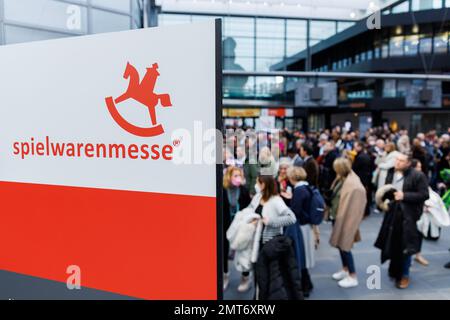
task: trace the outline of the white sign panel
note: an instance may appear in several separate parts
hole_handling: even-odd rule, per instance
[[[212,20],[198,24],[138,30],[6,46],[0,48],[0,192],[2,199],[0,243],[8,243],[8,248],[0,249],[0,269],[65,283],[68,270],[81,270],[81,286],[134,297],[153,299],[217,299],[217,252],[215,135],[217,106],[220,85],[220,24]]]
[[[215,89],[214,30],[200,24],[184,26],[183,30],[186,36],[180,37],[180,27],[134,31],[3,47],[0,56],[0,69],[3,75],[0,81],[0,125],[2,129],[0,168],[0,180],[22,182],[182,194],[187,190],[196,195],[213,196],[215,191],[215,183],[210,174],[212,167],[207,165],[176,165],[166,157],[173,145],[172,132],[182,128],[193,131],[195,121],[200,121],[204,129],[215,128]],[[120,126],[120,120],[113,118],[116,112],[122,120],[137,127],[154,127],[153,136],[139,136],[138,132],[128,131]],[[104,100],[109,97],[117,101],[109,108]],[[99,151],[99,144],[106,145],[106,157],[103,145]],[[124,158],[122,145],[126,149]],[[114,151],[109,154],[110,146]],[[193,178],[197,183],[191,184]]]

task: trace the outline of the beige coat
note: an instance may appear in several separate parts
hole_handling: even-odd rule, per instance
[[[359,177],[352,171],[345,180],[340,193],[340,199],[335,222],[330,239],[330,245],[345,251],[349,251],[352,249],[354,242],[360,241],[359,227],[364,215],[366,203],[367,202],[365,189],[362,184]]]
[[[403,135],[398,139],[397,144],[398,151],[405,154],[409,154],[411,150],[410,141],[408,135]]]

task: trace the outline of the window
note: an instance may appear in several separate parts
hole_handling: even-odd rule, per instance
[[[354,25],[356,23],[352,22],[338,22],[337,27],[337,31],[338,33]]]
[[[143,17],[141,16],[140,5],[138,2],[138,0],[133,0],[132,3],[132,9],[131,13],[132,17],[132,28],[135,29],[139,28],[143,28]]]
[[[442,0],[412,0],[412,10],[415,11],[425,10],[436,9],[442,8]]]
[[[419,43],[419,36],[417,35],[409,35],[411,36],[406,36],[404,42],[404,54],[407,55],[415,55],[418,53]]]
[[[311,46],[315,44],[336,34],[336,22],[332,21],[316,21],[314,20],[310,22],[310,44]]]
[[[383,81],[383,97],[390,98],[396,97],[396,80],[390,79],[386,79],[384,80]]]
[[[60,38],[67,37],[70,35],[59,33],[53,32],[43,31],[27,28],[12,26],[5,25],[4,29],[5,33],[5,44],[10,44],[35,41]]]
[[[223,42],[223,55],[225,59],[224,62],[224,69],[231,70],[241,70],[254,71],[254,39],[250,38],[240,38],[226,37]]]
[[[239,37],[255,37],[254,22],[254,18],[229,17],[225,17],[223,20],[224,28],[224,36]]]
[[[360,58],[361,62],[365,61],[366,59],[366,52],[362,52],[361,54],[360,52]]]
[[[192,15],[192,17],[191,19],[193,23],[206,21],[210,21],[222,17],[217,16],[201,15]]]
[[[307,40],[306,42],[307,34],[307,22],[304,20],[296,20],[288,19],[286,22],[286,56],[291,56],[306,49],[307,45]]]
[[[351,63],[353,60],[355,64],[356,62],[356,61],[352,59],[352,60],[345,58],[347,59],[343,59],[343,66],[344,68],[351,65]]]
[[[382,58],[387,58],[389,55],[389,47],[388,43],[384,43],[383,42],[381,51],[382,55]]]
[[[4,14],[6,20],[24,23],[31,25],[35,25],[40,26],[60,29],[66,31],[70,31],[86,33],[87,31],[87,10],[85,6],[60,2],[51,0],[4,0]]]
[[[101,10],[93,9],[92,12],[92,31],[95,33],[109,32],[126,30],[130,29],[131,25],[131,18],[127,15],[117,14]]]
[[[282,19],[256,18],[256,30],[257,38],[285,38],[285,21]]]
[[[432,39],[431,35],[422,35],[420,36],[419,47],[420,45],[419,49],[420,53],[431,53],[432,51]]]
[[[306,39],[307,35],[307,22],[304,20],[296,20],[288,19],[286,22],[286,38],[295,39]]]
[[[441,0],[433,0],[433,9],[439,9],[443,7],[443,1]]]
[[[319,43],[321,40],[317,39],[314,39],[310,38],[309,40],[309,44],[311,47]]]
[[[304,50],[307,48],[307,40],[305,39],[286,39],[286,56],[291,56]]]
[[[283,93],[284,89],[284,83],[279,81],[278,77],[256,77],[255,83],[256,93],[258,96],[263,97],[268,97],[275,94],[279,94]]]
[[[255,33],[254,18],[226,17],[223,19],[224,25],[224,39],[223,43],[224,57],[224,68],[230,70],[239,70],[254,71],[255,67],[254,63],[255,47]]]
[[[186,24],[191,23],[191,17],[190,15],[176,14],[160,14],[158,17],[158,21],[159,25],[165,26],[169,25]]]
[[[408,93],[409,93],[411,89],[411,85],[410,80],[398,80],[397,83],[397,90],[396,96],[399,97],[406,97]]]
[[[240,38],[226,37],[223,42],[224,56],[229,57],[254,57],[254,39],[248,38]]]
[[[131,5],[130,4],[130,0],[91,0],[91,4],[94,6],[98,6],[102,7],[116,10],[128,13],[130,12]]]
[[[377,46],[375,46],[374,51],[374,58],[377,59],[381,58],[381,49],[379,45]]]
[[[404,2],[392,8],[392,14],[402,13],[410,11],[409,10],[409,2],[407,1]]]
[[[266,71],[270,70],[270,67],[280,61],[285,57],[285,20],[281,19],[258,18],[256,21],[256,71]]]
[[[434,39],[434,52],[437,53],[447,53],[448,41],[449,33],[447,32],[445,33],[437,34]]]
[[[269,71],[272,66],[282,61],[282,58],[278,58],[262,57],[257,57],[256,62],[256,71]]]
[[[396,37],[392,37],[390,40],[389,49],[390,47],[389,54],[391,57],[398,56],[402,56],[403,54],[403,47],[404,37],[402,36],[398,36]]]
[[[284,39],[274,39],[258,38],[256,39],[257,43],[257,56],[260,57],[281,57],[281,59],[284,55]]]

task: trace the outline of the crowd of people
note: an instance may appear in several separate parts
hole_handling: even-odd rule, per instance
[[[430,263],[421,254],[422,238],[438,239],[442,228],[450,225],[449,213],[450,197],[450,131],[438,133],[434,130],[411,137],[405,129],[394,132],[385,128],[372,128],[363,134],[336,126],[320,132],[307,132],[283,130],[277,134],[269,133],[258,133],[253,141],[241,130],[225,139],[224,152],[223,209],[224,245],[223,286],[226,291],[229,285],[229,261],[241,274],[241,280],[237,290],[242,293],[255,287],[254,299],[301,299],[309,296],[314,287],[310,274],[315,264],[315,254],[320,242],[320,224],[324,220],[332,223],[332,229],[329,244],[339,251],[343,267],[331,276],[341,288],[348,288],[359,286],[352,249],[355,243],[361,240],[360,225],[364,218],[372,214],[385,214],[375,245],[381,252],[381,263],[389,261],[389,275],[399,289],[406,289],[409,285],[412,259],[425,266]],[[257,156],[252,155],[251,150],[257,150]],[[450,262],[445,267],[450,268]]]

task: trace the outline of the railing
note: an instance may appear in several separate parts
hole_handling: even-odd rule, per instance
[[[293,93],[298,86],[305,83],[323,82],[342,79],[352,79],[356,82],[363,80],[408,80],[435,81],[450,82],[450,74],[414,74],[392,73],[364,73],[342,72],[284,71],[259,72],[230,70],[223,70],[223,96],[227,99],[255,99],[285,101],[294,99]]]

